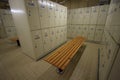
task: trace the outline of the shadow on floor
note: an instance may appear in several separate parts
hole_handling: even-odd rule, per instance
[[[45,73],[40,76],[37,80],[69,80],[74,70],[82,55],[86,47],[86,45],[82,46],[73,58],[65,70],[63,74],[61,74],[57,73],[57,68],[53,66],[50,67]]]

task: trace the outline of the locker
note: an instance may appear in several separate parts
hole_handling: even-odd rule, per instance
[[[72,38],[75,38],[77,35],[77,26],[76,25],[72,25],[72,29],[71,27],[72,31],[71,30],[72,34],[72,36],[71,34]]]
[[[39,6],[39,13],[42,15],[47,16],[48,15],[48,11],[46,10],[48,10],[47,5],[47,0],[38,0]]]
[[[38,0],[39,4],[39,13],[41,26],[42,29],[49,27],[50,22],[49,21],[48,11],[47,2],[46,0]]]
[[[56,39],[56,43],[57,41],[56,46],[58,47],[60,44],[60,34],[59,30],[60,32],[59,27],[56,27],[55,29]]]
[[[113,23],[110,25],[120,25],[120,21],[119,23],[120,19],[120,15],[119,17],[120,11],[120,3],[115,3],[117,4],[113,4],[114,9],[113,10],[112,17],[113,15],[112,20],[111,22]]]
[[[67,37],[70,38],[72,33],[71,32],[71,25],[68,25],[67,28]]]
[[[37,1],[35,0],[32,1],[28,0],[26,2],[26,6],[27,10],[28,18],[31,29],[31,30],[35,30],[40,29],[40,23],[39,19],[38,8]]]
[[[94,40],[95,31],[96,25],[92,25],[88,27],[88,40],[92,40],[90,41]]]
[[[78,24],[78,18],[79,20],[78,15],[78,9],[74,9],[74,15],[73,19],[75,20],[73,20],[74,22],[72,23],[77,24]]]
[[[44,52],[47,53],[51,50],[51,46],[50,35],[49,29],[45,29],[43,31],[42,29],[43,41],[44,46],[43,44],[44,50]]]
[[[67,28],[68,27],[64,26],[63,31],[63,40],[64,38],[63,42],[67,41]]]
[[[59,16],[60,12],[59,11],[59,5],[57,4],[55,4],[55,22],[56,26],[59,26],[59,22],[60,22]]]
[[[68,16],[67,19],[67,25],[70,25],[71,23],[71,14],[69,9],[67,15]]]
[[[82,36],[86,38],[88,37],[88,26],[90,25],[83,25],[83,31]]]
[[[108,26],[112,25],[112,21],[113,15],[114,5],[112,3],[109,8],[108,15],[107,16],[106,25]]]
[[[90,24],[97,24],[98,15],[99,11],[99,6],[93,6],[95,7],[91,7],[91,11],[90,20]]]
[[[79,24],[83,24],[84,16],[84,8],[79,8],[78,11],[78,22]]]
[[[48,18],[49,22],[49,27],[53,27],[54,25],[54,20],[55,16],[54,18],[55,12],[54,13],[55,9],[54,6],[56,5],[51,1],[47,1],[48,7],[48,16],[49,20]]]
[[[32,31],[32,38],[34,45],[34,47],[35,55],[37,59],[43,56],[44,55],[43,42],[42,37],[41,30],[36,30],[38,31]]]
[[[64,18],[64,25],[67,25],[67,7],[64,7],[64,16],[63,14]]]
[[[82,25],[78,25],[77,28],[78,35],[77,33],[78,36],[82,36],[83,30],[83,29]]]
[[[75,24],[76,17],[75,19],[76,14],[75,9],[72,9],[71,11],[71,15],[72,21],[71,19],[71,24]]]
[[[103,33],[103,29],[97,28],[96,27],[95,34],[94,40],[97,41],[101,41],[102,39]]]
[[[100,6],[98,18],[98,20],[97,24],[99,24],[104,25],[106,22],[108,10],[108,5],[103,5],[105,6]]]
[[[55,49],[57,43],[56,38],[55,32],[55,28],[51,28],[50,31],[50,36],[51,46],[52,50]]]
[[[90,20],[91,8],[84,8],[84,17],[83,24],[90,24]]]

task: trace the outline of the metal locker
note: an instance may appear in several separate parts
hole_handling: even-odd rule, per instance
[[[83,24],[84,16],[84,8],[79,8],[78,11],[78,17],[77,15],[78,19],[77,17],[78,21],[78,24]]]
[[[92,40],[90,41],[94,40],[95,31],[96,25],[92,25],[88,27],[88,40]]]
[[[43,39],[43,42],[44,46],[43,44],[44,48],[44,52],[47,53],[51,50],[51,45],[50,38],[50,34],[49,29],[46,29],[42,30]]]
[[[90,24],[97,24],[98,15],[99,11],[99,6],[93,6],[95,7],[91,7],[91,11],[90,20]]]
[[[60,40],[59,42],[60,38],[59,27],[56,27],[55,29],[56,39],[56,43],[57,41],[56,46],[58,46],[60,45]]]
[[[27,10],[28,18],[31,29],[32,30],[40,29],[40,22],[39,18],[38,5],[36,0],[31,0],[33,1],[27,0],[26,2],[26,6]]]
[[[82,36],[83,30],[83,29],[82,25],[78,25],[78,30],[77,28],[78,36]]]
[[[71,25],[68,25],[67,28],[67,37],[70,38],[71,36]]]
[[[120,21],[119,23],[120,19],[120,15],[119,17],[120,13],[120,3],[114,3],[113,6],[114,7],[113,11],[112,15],[113,13],[112,17],[113,15],[112,20],[111,22],[113,23],[110,25],[120,25]]]
[[[95,34],[94,40],[97,41],[101,41],[102,39],[103,33],[103,29],[97,28],[96,27]]]
[[[43,46],[43,42],[42,37],[41,30],[36,30],[38,31],[32,31],[32,38],[34,45],[33,43],[34,47],[35,55],[37,59],[45,55],[44,52]]]
[[[64,7],[64,25],[67,25],[67,7]]]
[[[108,5],[102,5],[104,6],[100,6],[99,13],[98,17],[97,24],[102,24],[103,26],[106,22],[108,10]]]
[[[83,25],[83,31],[82,36],[86,38],[88,37],[88,26],[90,25]]]
[[[90,24],[90,20],[91,8],[84,8],[84,17],[83,24]]]
[[[64,32],[63,30],[64,35],[63,33],[64,38],[64,42],[67,41],[67,28],[68,27],[64,26]]]
[[[54,14],[55,7],[54,9],[55,4],[51,1],[47,1],[48,7],[48,17],[49,23],[49,27],[53,27],[54,25],[54,20],[55,16],[54,18],[55,12]]]
[[[72,21],[71,19],[72,24],[75,24],[76,22],[76,17],[75,19],[76,13],[76,9],[72,9],[71,11],[72,11],[71,15]]]
[[[50,31],[50,36],[51,48],[54,49],[55,49],[57,41],[56,43],[56,41],[55,28],[51,28]]]

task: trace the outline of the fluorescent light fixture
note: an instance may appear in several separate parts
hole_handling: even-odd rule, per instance
[[[11,12],[14,13],[24,13],[24,11],[23,10],[11,9]]]

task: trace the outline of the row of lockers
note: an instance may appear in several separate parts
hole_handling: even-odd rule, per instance
[[[10,10],[0,9],[0,14],[3,24],[3,25],[8,27],[11,26],[15,26],[14,22],[13,21],[12,15]]]
[[[88,25],[69,25],[67,29],[68,33],[67,31],[68,35],[68,38],[73,38],[77,36],[82,36],[91,41],[96,41],[100,42],[102,39],[104,28],[104,26]]]
[[[48,0],[31,0],[33,1],[29,0],[25,0],[26,4],[27,12],[30,25],[32,31],[33,30],[42,29],[40,28],[45,29],[43,28],[62,26],[67,24],[67,8],[63,6]]]
[[[119,35],[120,27],[120,21],[119,23],[120,19],[120,2],[116,2],[118,3],[112,3],[110,6],[107,19],[106,24],[106,28],[104,29],[108,30],[111,35],[119,45],[120,41],[120,33]]]
[[[113,69],[114,64],[116,61],[116,59],[115,59],[118,55],[117,56],[119,48],[120,36],[119,32],[120,30],[120,22],[119,24],[120,18],[120,1],[118,0],[111,0],[111,2],[109,7],[108,16],[107,14],[107,19],[104,32],[102,42],[104,43],[103,47],[100,51],[100,61],[99,74],[100,72],[99,77],[100,79],[98,80],[118,80],[120,79],[115,77],[117,74],[117,72],[115,71],[112,72],[111,70]],[[119,73],[118,66],[119,68],[119,63],[117,67],[116,65],[116,71],[117,69]],[[116,73],[113,73],[114,72]]]
[[[66,37],[66,31],[65,33],[66,28],[62,28],[61,30],[62,25],[64,27],[66,27],[67,23],[67,8],[63,6],[48,0],[9,0],[10,5],[13,16],[18,32],[18,36],[21,42],[21,47],[23,52],[27,55],[36,60],[44,56],[45,55],[56,46],[58,46],[63,42],[65,41]],[[55,30],[55,34],[54,32]],[[62,31],[59,31],[60,30]]]
[[[83,8],[81,8],[68,10],[68,24],[94,24],[105,25],[108,11],[109,5],[104,5],[100,6],[96,6]]]
[[[100,50],[100,61],[99,74],[100,72],[99,76],[100,80],[107,80],[108,76],[112,66],[114,60],[116,55],[119,48],[118,44],[115,43],[117,42],[115,42],[107,31],[104,32],[103,40],[102,40],[104,44],[102,48]]]
[[[40,30],[32,31],[32,37],[34,45],[35,53],[36,53],[36,57],[38,58],[45,55],[46,54],[53,50],[57,47],[64,43],[66,40],[67,31],[67,27],[66,26],[62,26],[60,27],[52,28]]]
[[[1,23],[0,24],[3,28],[1,29],[5,30],[3,34],[0,36],[5,35],[5,37],[10,38],[18,36],[17,35],[17,34],[14,22],[12,16],[11,11],[10,10],[0,9],[0,13]]]

